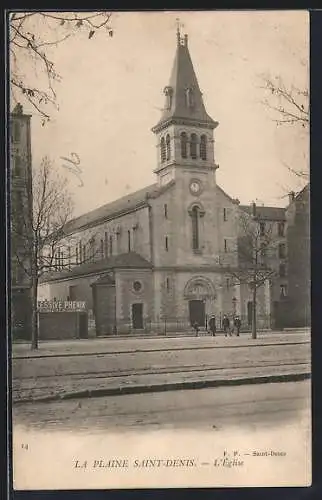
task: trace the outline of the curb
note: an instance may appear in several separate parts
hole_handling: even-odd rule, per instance
[[[179,390],[187,390],[211,388],[226,386],[232,386],[271,383],[288,382],[293,381],[293,382],[306,380],[311,378],[311,373],[305,373],[276,375],[260,376],[245,378],[199,381],[181,382],[165,384],[160,384],[128,387],[130,386],[97,389],[73,392],[73,393],[58,394],[39,398],[23,399],[13,401],[13,405],[32,403],[50,402],[74,399],[79,399],[95,397],[120,396],[123,395],[138,394]]]
[[[173,351],[202,350],[214,349],[237,348],[257,347],[276,346],[295,345],[310,344],[310,341],[303,340],[305,341],[287,342],[282,342],[258,343],[235,345],[221,345],[215,344],[211,346],[172,347],[168,347],[151,349],[139,349],[125,350],[105,351],[93,352],[73,353],[75,352],[67,353],[47,354],[20,356],[12,355],[11,359],[14,360],[35,359],[54,358],[74,357],[81,356],[91,356],[114,355],[124,354],[141,353]]]

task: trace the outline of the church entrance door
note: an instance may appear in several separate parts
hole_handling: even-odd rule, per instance
[[[199,326],[204,327],[205,325],[205,304],[203,300],[190,300],[189,303],[189,313],[191,325],[192,325],[196,322],[197,322]]]
[[[141,303],[136,303],[132,304],[132,316],[133,328],[136,329],[143,329],[143,304]]]

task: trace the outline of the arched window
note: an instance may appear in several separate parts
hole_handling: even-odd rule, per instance
[[[199,248],[199,208],[195,205],[192,209],[191,213],[192,221],[192,246],[193,250],[198,250]]]
[[[164,162],[166,159],[166,146],[164,136],[163,138],[162,136],[160,145],[161,149],[161,162]]]
[[[191,133],[190,144],[190,155],[192,159],[196,159],[197,157],[197,137],[195,133],[193,133],[192,135]]]
[[[166,159],[167,161],[170,160],[171,156],[171,151],[170,140],[170,136],[171,135],[167,134],[166,139]]]
[[[188,140],[187,135],[185,132],[182,132],[180,138],[181,136],[181,157],[183,158],[187,158],[187,144]]]
[[[203,160],[207,160],[207,139],[206,135],[202,135],[200,139],[200,158]]]

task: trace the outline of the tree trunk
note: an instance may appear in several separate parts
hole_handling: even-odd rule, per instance
[[[256,324],[257,316],[256,312],[257,306],[256,302],[257,298],[257,288],[258,287],[254,286],[253,293],[253,297],[252,316],[252,338],[255,339],[257,338],[257,322]]]
[[[38,301],[38,278],[33,276],[32,281],[32,286],[31,290],[32,296],[32,332],[31,345],[31,349],[38,349],[38,309],[37,305]]]

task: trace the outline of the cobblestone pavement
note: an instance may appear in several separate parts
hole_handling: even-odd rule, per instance
[[[84,390],[93,390],[116,387],[156,385],[176,382],[231,379],[239,377],[262,376],[304,373],[310,373],[310,345],[308,333],[292,333],[286,334],[267,334],[255,340],[245,336],[238,338],[212,337],[160,339],[104,339],[84,341],[46,343],[42,344],[36,357],[30,357],[26,346],[15,349],[12,365],[13,383],[13,402],[21,400],[78,392]]]
[[[104,397],[46,403],[35,403],[13,406],[13,425],[29,426],[28,429],[86,431],[126,430],[186,428],[211,429],[217,431],[232,426],[240,428],[256,426],[267,427],[287,422],[303,420],[306,426],[310,426],[310,385],[309,381],[234,387],[222,387],[189,391],[172,391],[164,393],[155,393]]]

